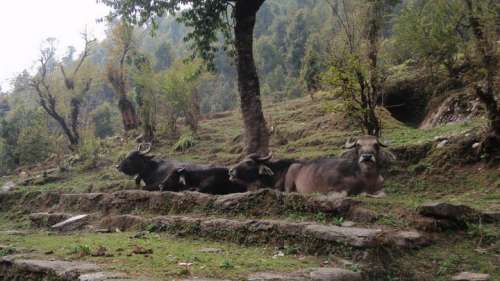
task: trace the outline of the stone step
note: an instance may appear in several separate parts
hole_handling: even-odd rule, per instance
[[[4,211],[25,206],[26,210],[42,212],[46,211],[63,213],[67,212],[84,213],[91,213],[98,212],[105,215],[118,214],[148,213],[154,215],[181,214],[195,213],[255,216],[283,216],[295,213],[315,215],[321,212],[331,217],[335,216],[359,222],[372,222],[377,219],[377,215],[373,212],[362,207],[361,202],[350,198],[341,198],[322,195],[304,195],[296,193],[287,193],[266,189],[257,191],[217,196],[194,192],[153,192],[138,190],[131,190],[108,193],[90,193],[70,194],[34,192],[22,195],[15,193],[0,193],[0,208]]]
[[[22,255],[15,255],[11,256],[0,257],[0,281],[25,280],[40,280],[63,281],[104,281],[109,280],[120,281],[154,281],[146,278],[133,278],[121,273],[117,273],[101,271],[98,265],[92,263],[54,260],[44,260]]]
[[[415,230],[406,231],[377,228],[347,227],[332,225],[327,225],[310,222],[293,222],[277,220],[242,220],[211,217],[175,216],[161,216],[149,218],[133,215],[113,215],[102,217],[90,214],[87,225],[80,225],[90,230],[124,231],[134,229],[147,229],[148,231],[163,232],[181,236],[193,236],[225,241],[230,241],[242,244],[273,244],[279,246],[292,244],[309,253],[322,254],[334,253],[343,248],[368,249],[379,247],[392,247],[408,249],[418,248],[428,244],[429,240],[426,236]],[[37,226],[40,226],[39,221],[50,222],[39,218],[43,216],[51,217],[50,213],[37,213],[30,216],[36,218]],[[78,217],[88,217],[83,214]],[[53,229],[52,225],[46,225]]]

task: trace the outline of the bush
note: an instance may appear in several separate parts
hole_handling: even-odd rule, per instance
[[[95,125],[94,133],[97,137],[101,138],[105,138],[114,135],[115,133],[113,125],[113,111],[109,103],[104,103],[97,107],[97,108],[92,114],[92,118]]]
[[[16,147],[16,151],[21,165],[28,164],[36,163],[45,160],[50,154],[53,148],[51,144],[50,138],[46,129],[45,129],[38,126],[34,127],[30,127],[22,129],[19,135],[18,142]]]
[[[81,139],[81,144],[79,148],[80,157],[83,162],[83,166],[88,169],[96,168],[99,160],[100,144],[99,140],[92,134],[88,130],[83,132]]]
[[[196,140],[194,136],[193,136],[191,132],[181,135],[178,141],[174,144],[173,149],[175,151],[185,151],[196,144]]]

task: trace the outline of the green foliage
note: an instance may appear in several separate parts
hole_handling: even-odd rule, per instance
[[[168,113],[167,118],[177,119],[179,117],[184,117],[191,130],[195,133],[198,126],[198,121],[200,117],[200,105],[199,88],[201,84],[210,80],[211,78],[210,74],[203,72],[201,63],[197,61],[189,63],[178,61],[168,70],[160,73],[161,80],[160,85],[161,97],[166,104]]]
[[[414,59],[430,65],[436,64],[446,66],[450,73],[459,59],[459,53],[464,51],[467,38],[470,36],[465,26],[466,20],[464,16],[464,10],[463,1],[459,0],[427,0],[423,1],[410,1],[403,9],[400,16],[396,18],[394,28],[395,33],[394,37],[397,48],[393,55],[400,56],[400,60]]]
[[[116,114],[111,107],[110,103],[104,103],[99,105],[96,109],[92,114],[92,120],[95,127],[94,134],[100,138],[104,138],[115,135],[115,128],[113,125],[113,114]]]
[[[17,165],[21,165],[32,164],[44,160],[49,156],[53,149],[53,140],[50,135],[49,131],[45,127],[46,116],[39,110],[28,109],[24,106],[19,106],[10,111],[6,118],[0,121],[0,161],[3,165],[0,168],[0,173],[5,172],[9,169],[13,168]]]
[[[79,244],[73,246],[70,252],[70,254],[72,254],[80,256],[90,256],[92,251],[90,246],[86,244]]]
[[[99,152],[100,154],[101,145],[100,141],[89,131],[91,130],[85,130],[82,135],[81,144],[78,151],[83,162],[84,169],[91,169],[96,167],[100,157]]]
[[[181,136],[177,142],[173,145],[173,150],[176,151],[185,151],[190,148],[196,145],[196,143],[197,143],[195,138],[191,133],[187,133],[182,135]]]
[[[228,270],[226,269],[230,269],[234,268],[234,266],[230,261],[226,260],[225,260],[221,263],[220,268],[224,269]]]
[[[0,257],[2,257],[14,254],[16,252],[15,248],[11,247],[7,247],[7,248],[0,249]]]
[[[37,163],[38,162],[46,159],[50,155],[52,148],[49,136],[47,130],[40,125],[21,130],[17,144],[16,149],[19,160],[21,165]]]

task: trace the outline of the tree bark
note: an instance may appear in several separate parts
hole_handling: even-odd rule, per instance
[[[256,15],[258,10],[265,0],[240,0],[236,2],[234,13],[235,17],[234,35],[235,33],[235,45],[237,57],[238,88],[239,88],[241,108],[245,130],[246,154],[255,153],[265,154],[269,153],[269,133],[263,113],[260,95],[260,86],[253,55],[253,32],[256,20]]]
[[[485,69],[486,74],[484,78],[484,86],[480,86],[477,82],[474,85],[474,91],[476,95],[485,106],[487,111],[487,115],[489,120],[490,130],[490,135],[489,137],[493,142],[500,143],[500,107],[495,99],[496,92],[495,81],[498,71],[497,44],[494,38],[488,38],[485,33],[483,23],[481,23],[479,16],[475,15],[473,1],[469,0],[464,0],[468,10],[468,17],[472,32],[476,40],[476,46],[478,53],[480,56],[480,67]],[[481,12],[480,6],[476,6],[478,12]]]
[[[381,128],[379,119],[376,112],[377,100],[378,102],[381,90],[379,73],[380,71],[378,65],[379,37],[381,26],[382,14],[381,16],[382,4],[378,0],[374,0],[370,5],[368,12],[368,20],[366,33],[368,44],[368,83],[369,83],[367,99],[367,111],[368,127],[367,125],[368,134],[379,137]]]
[[[137,128],[139,124],[137,114],[133,105],[131,101],[129,101],[127,97],[123,95],[122,95],[119,101],[118,105],[122,116],[122,120],[124,127],[125,131],[128,131]]]

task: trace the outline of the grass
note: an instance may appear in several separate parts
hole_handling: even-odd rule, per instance
[[[15,248],[21,247],[30,250],[34,250],[38,253],[54,253],[50,255],[65,259],[95,262],[107,270],[124,272],[132,276],[145,276],[153,278],[171,278],[190,275],[211,278],[229,278],[233,280],[242,278],[253,272],[272,271],[283,272],[294,271],[306,267],[318,267],[322,261],[318,258],[297,256],[292,254],[276,257],[276,249],[257,247],[245,247],[229,243],[220,243],[203,240],[194,240],[178,238],[173,238],[167,235],[150,234],[141,239],[130,238],[134,233],[90,234],[68,235],[55,235],[48,233],[39,233],[23,236],[10,236],[0,233],[0,241],[7,243]],[[102,246],[106,248],[111,257],[94,257],[90,255]],[[154,251],[151,255],[135,254],[130,254],[136,246]],[[217,253],[200,251],[205,248],[220,249]]]
[[[467,235],[466,239],[453,233],[450,233],[432,245],[423,249],[412,255],[407,255],[399,261],[399,274],[404,275],[406,268],[410,272],[416,272],[418,276],[415,280],[427,280],[444,281],[451,280],[451,277],[463,271],[486,273],[491,275],[491,280],[500,280],[500,271],[498,267],[496,255],[500,252],[500,244],[499,240],[500,236],[493,226],[483,227],[491,233],[497,233],[493,236],[490,236],[490,240],[485,242],[484,238],[477,235]]]

